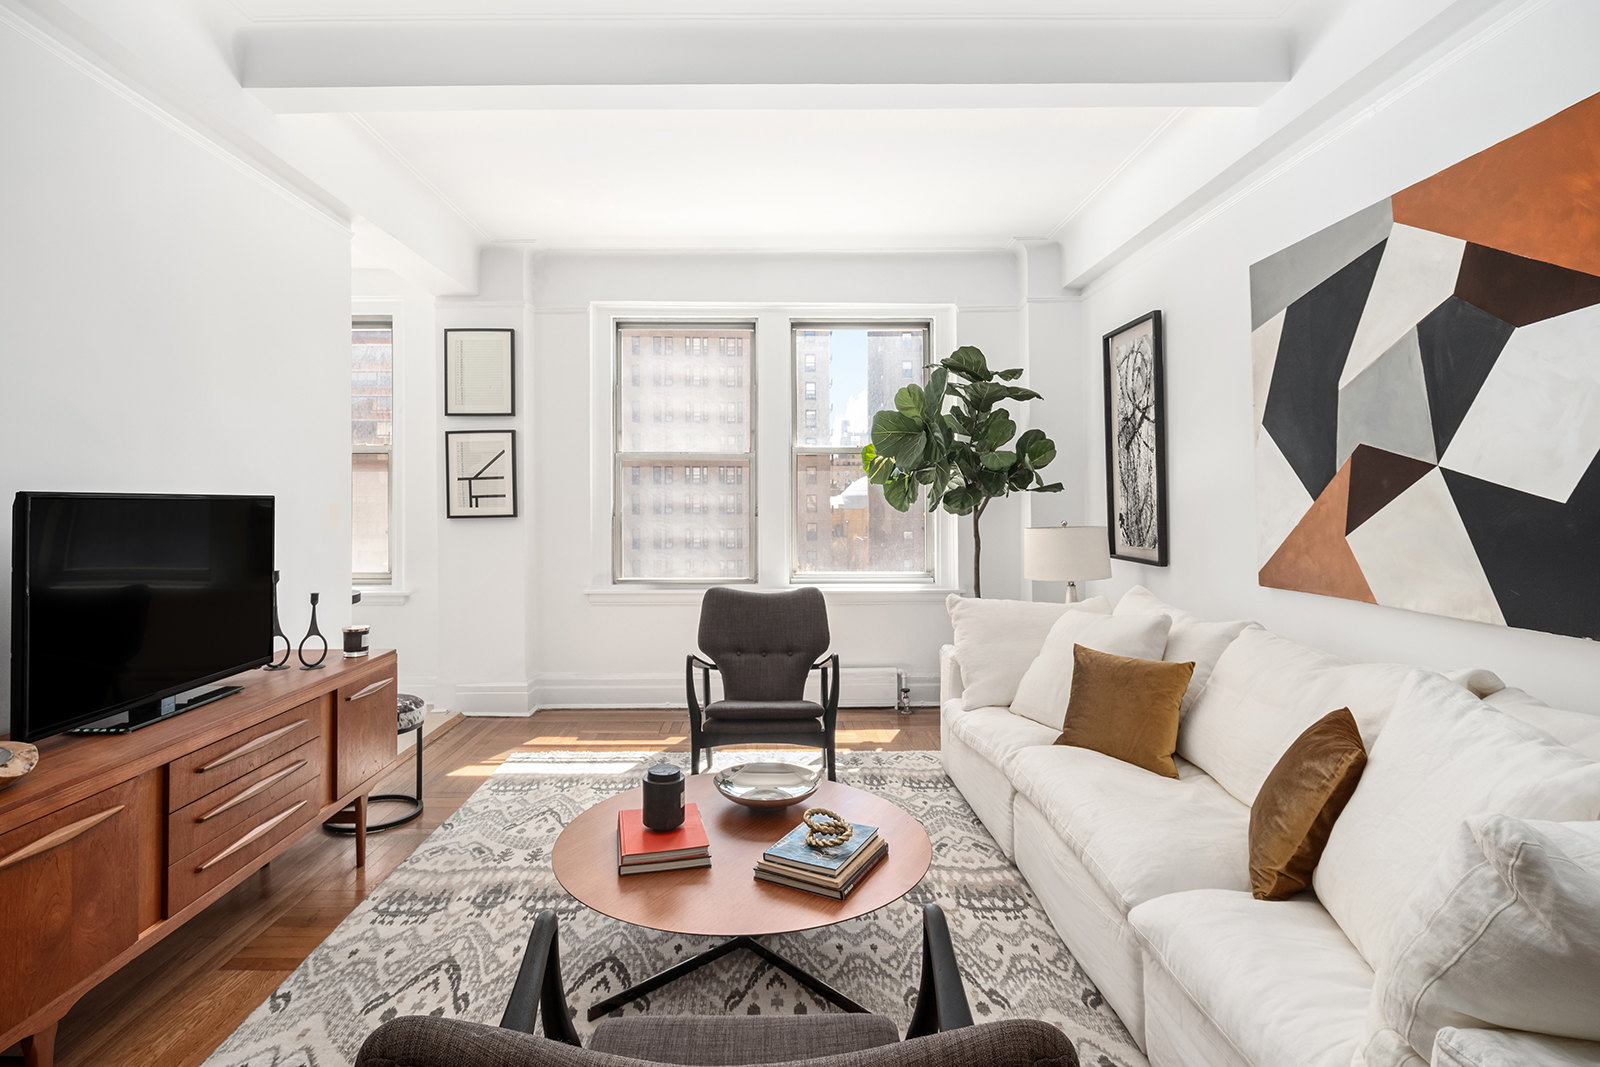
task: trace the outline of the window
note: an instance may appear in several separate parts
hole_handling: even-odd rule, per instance
[[[746,419],[746,405],[753,402],[753,325],[702,323],[618,323],[616,347],[618,434],[616,443],[617,491],[614,574],[617,581],[751,581],[755,576],[745,539],[752,538],[753,418]],[[650,467],[650,485],[659,487],[652,502],[648,542],[635,532],[642,520],[631,500],[625,508],[621,485],[632,484],[630,468]],[[694,492],[677,498],[679,520],[674,521],[674,497],[664,489],[674,485],[701,487],[710,485],[714,466],[719,490],[714,508],[708,493]],[[646,386],[640,374],[623,370],[625,357],[642,351],[656,357]],[[650,422],[634,422],[622,414],[648,407],[654,416]],[[695,390],[695,400],[675,400],[674,381]]]
[[[352,452],[351,503],[353,581],[362,584],[390,584],[393,579],[392,473],[393,450],[393,320],[386,317],[355,317],[352,321],[351,403]]]
[[[895,510],[884,500],[881,488],[868,484],[859,449],[870,442],[873,413],[894,408],[894,394],[908,382],[923,383],[931,332],[928,324],[805,324],[792,327],[799,414],[794,433],[797,540],[808,544],[796,558],[795,575],[843,575],[930,580],[934,573],[932,526],[924,500],[904,514]],[[826,501],[832,538],[819,541],[816,534],[822,501]]]

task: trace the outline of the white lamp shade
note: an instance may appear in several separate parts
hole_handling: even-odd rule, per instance
[[[1023,558],[1024,578],[1036,581],[1083,581],[1107,579],[1112,576],[1106,526],[1056,526],[1024,529]]]

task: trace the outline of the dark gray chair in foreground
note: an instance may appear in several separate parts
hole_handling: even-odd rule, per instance
[[[710,661],[691,654],[687,657],[686,678],[692,753],[691,772],[698,774],[701,750],[705,749],[709,768],[712,747],[736,744],[779,744],[818,747],[824,751],[828,778],[835,781],[835,731],[839,694],[839,662],[837,654],[821,659],[830,642],[826,605],[821,591],[810,587],[772,593],[713,586],[703,597],[697,644]],[[804,700],[804,686],[811,670],[820,671],[822,704]],[[710,672],[714,669],[721,674],[725,699],[710,701]],[[695,673],[701,673],[702,693],[696,694]]]
[[[372,1033],[361,1048],[355,1067],[648,1067],[657,1063],[728,1067],[803,1063],[808,1067],[1079,1067],[1071,1042],[1057,1028],[1035,1020],[1011,1020],[974,1026],[943,914],[936,904],[925,906],[921,983],[905,1042],[900,1041],[893,1021],[870,1014],[638,1017],[605,1019],[596,1030],[587,1049],[581,1048],[568,1011],[559,962],[556,914],[546,910],[538,918],[499,1028],[421,1015],[394,1019]],[[544,1037],[533,1036],[535,1021],[542,1008]]]

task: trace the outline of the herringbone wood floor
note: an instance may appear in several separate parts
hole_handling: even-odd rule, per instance
[[[687,721],[682,710],[548,710],[526,719],[460,719],[429,737],[424,749],[424,816],[412,824],[370,837],[366,870],[354,870],[351,839],[315,832],[203,913],[87,994],[62,1021],[56,1049],[60,1067],[191,1067],[202,1062],[271,991],[512,752],[563,750],[687,750]],[[840,749],[873,750],[937,749],[939,744],[937,709],[923,708],[908,716],[889,711],[841,710],[837,742]],[[374,792],[410,792],[415,771],[407,758]]]

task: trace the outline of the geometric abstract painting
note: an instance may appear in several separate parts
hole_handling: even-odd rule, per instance
[[[1253,265],[1250,270],[1255,411],[1259,584],[1486,622],[1600,640],[1600,117],[1599,94]]]

